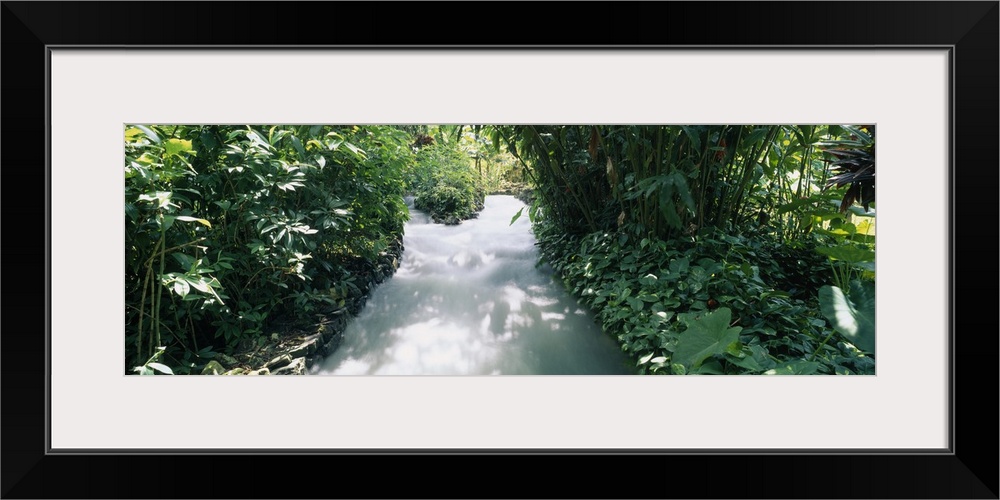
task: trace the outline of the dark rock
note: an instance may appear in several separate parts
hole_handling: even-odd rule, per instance
[[[272,375],[301,375],[305,374],[306,368],[306,359],[303,357],[298,357],[293,360],[287,365],[277,369],[271,372]]]
[[[289,351],[288,354],[294,358],[309,356],[315,353],[319,344],[318,340],[320,335],[315,335]]]
[[[279,356],[266,363],[264,367],[273,370],[273,369],[287,365],[292,362],[292,356],[288,354],[283,354]]]

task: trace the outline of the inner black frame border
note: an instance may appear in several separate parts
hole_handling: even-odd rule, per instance
[[[445,485],[422,491],[415,461],[450,468],[480,462],[460,455],[490,455],[504,467],[516,464],[524,480],[538,476],[542,458],[558,455],[565,464],[620,466],[652,480],[637,497],[822,497],[997,498],[997,430],[978,427],[973,416],[996,423],[997,406],[991,391],[982,392],[983,377],[996,381],[997,319],[966,304],[997,299],[997,286],[980,278],[996,275],[996,248],[976,240],[959,248],[954,229],[997,218],[998,2],[675,2],[657,6],[674,15],[674,21],[633,15],[651,4],[582,3],[577,8],[600,9],[604,33],[624,44],[607,46],[594,38],[581,44],[553,44],[529,39],[525,45],[510,45],[485,30],[468,28],[460,37],[475,44],[451,44],[447,17],[422,19],[419,15],[457,8],[453,5],[339,3],[330,19],[301,15],[320,3],[232,3],[2,2],[4,86],[2,161],[7,168],[7,221],[45,216],[45,234],[29,246],[20,238],[3,250],[9,259],[26,260],[45,252],[46,281],[26,286],[33,292],[3,297],[10,311],[39,311],[39,298],[44,296],[45,331],[37,338],[9,325],[1,353],[4,394],[2,493],[3,497],[202,497],[206,496],[281,497],[281,477],[303,472],[317,462],[343,470],[389,466],[401,478],[347,496],[412,497],[417,490],[447,497]],[[353,450],[322,451],[302,450],[89,450],[58,453],[48,442],[48,359],[49,213],[48,58],[52,49],[99,48],[332,48],[568,48],[602,49],[725,48],[949,48],[949,67],[951,74],[950,157],[950,346],[952,352],[950,442],[949,450],[882,451],[860,450],[739,450],[717,451],[693,450]],[[275,481],[253,476],[252,485],[208,479],[208,489],[193,489],[189,483],[157,480],[161,472],[221,472],[220,461],[243,468],[265,462]],[[496,26],[553,32],[575,41],[584,36],[552,29],[551,22],[567,4],[541,4],[541,18],[517,18],[512,4],[489,4]],[[546,483],[561,496],[633,496],[637,490],[605,471],[607,483],[588,475],[586,484]],[[537,496],[542,490],[524,490],[515,482],[499,486],[489,470],[461,468],[463,475],[491,482],[488,496]],[[811,19],[808,28],[746,33],[746,25],[764,26],[776,20],[798,26]],[[25,185],[44,186],[44,206],[24,189]],[[967,343],[953,341],[959,324],[970,336]],[[710,469],[727,471],[728,481],[713,480]],[[711,19],[718,33],[691,19]],[[422,33],[414,34],[413,19],[420,19]],[[702,473],[672,470],[695,465]],[[412,36],[426,41],[419,46],[407,43]],[[624,19],[637,29],[618,28]],[[254,26],[241,32],[234,25]]]

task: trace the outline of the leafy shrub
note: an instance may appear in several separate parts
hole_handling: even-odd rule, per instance
[[[391,127],[273,126],[135,126],[125,129],[126,296],[126,367],[144,363],[162,346],[161,363],[173,363],[175,373],[186,373],[209,361],[215,348],[230,350],[264,342],[263,330],[277,317],[306,315],[344,303],[332,291],[352,284],[360,262],[374,262],[400,238],[408,212],[403,201],[403,175],[412,159],[408,135]]]
[[[410,182],[410,189],[415,195],[414,206],[426,212],[437,222],[457,223],[462,220],[474,217],[483,207],[486,191],[479,181],[478,175],[474,174],[471,159],[455,145],[439,143],[421,148],[417,154]]]
[[[735,236],[712,232],[699,237],[665,241],[643,237],[644,231],[634,226],[624,226],[618,233],[596,232],[577,237],[558,230],[549,220],[541,218],[534,224],[542,255],[563,277],[567,288],[595,311],[604,331],[616,336],[623,350],[633,357],[643,373],[708,374],[748,374],[873,373],[874,361],[848,342],[831,342],[835,332],[821,316],[815,293],[794,297],[781,287],[800,279],[795,271],[790,275],[773,258],[777,245],[762,236]],[[817,284],[809,278],[801,286],[811,288]]]

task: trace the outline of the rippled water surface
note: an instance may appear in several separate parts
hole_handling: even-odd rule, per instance
[[[427,215],[411,208],[411,220],[405,225],[404,252],[397,274],[374,289],[364,309],[347,327],[341,347],[324,361],[313,373],[353,375],[630,374],[628,361],[614,340],[595,324],[592,316],[553,278],[551,269],[545,265],[537,267],[538,254],[526,215],[510,226],[511,217],[524,205],[513,196],[488,196],[480,216],[454,227],[431,223]]]

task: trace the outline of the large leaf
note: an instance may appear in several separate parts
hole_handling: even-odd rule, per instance
[[[147,366],[168,375],[174,375],[171,369],[165,365],[158,363],[152,362],[147,364]]]
[[[816,251],[833,259],[842,261],[853,264],[864,262],[874,261],[876,256],[875,251],[864,249],[849,245],[842,245],[834,247],[817,247]]]
[[[713,355],[726,353],[728,345],[739,341],[739,334],[743,327],[730,327],[731,315],[731,309],[723,307],[698,319],[689,322],[687,330],[680,334],[674,354],[673,361],[684,365],[690,369],[699,367],[702,362]]]
[[[193,150],[192,141],[179,139],[175,138],[171,138],[164,142],[165,152],[166,150],[166,156],[178,155],[182,152],[188,152]]]
[[[835,330],[845,336],[849,341],[862,350],[875,353],[875,294],[874,285],[869,283],[863,284],[857,281],[851,281],[850,298],[839,287],[827,285],[820,288],[819,297],[821,311]]]

